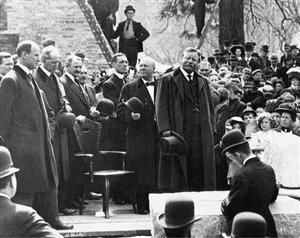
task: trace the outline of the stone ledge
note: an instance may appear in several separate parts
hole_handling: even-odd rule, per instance
[[[199,216],[202,218],[194,224],[192,231],[193,237],[219,237],[221,233],[225,230],[225,221],[224,217],[221,213],[220,206],[222,200],[228,195],[228,191],[215,191],[213,192],[183,192],[182,194],[193,199],[195,204],[195,215]],[[278,196],[276,202],[270,205],[270,210],[274,217],[276,224],[278,235],[280,237],[300,237],[300,202],[287,196]],[[150,210],[152,222],[152,227],[151,232],[153,237],[165,237],[163,230],[156,221],[156,216],[160,213],[164,211],[165,201],[171,194],[166,193],[166,194],[149,194],[150,204]]]

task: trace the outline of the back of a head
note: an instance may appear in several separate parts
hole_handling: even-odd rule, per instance
[[[255,237],[266,237],[266,222],[264,218],[260,215],[252,212],[241,212],[236,215],[233,220],[232,226],[231,237],[234,238],[241,238],[246,237],[244,238]]]

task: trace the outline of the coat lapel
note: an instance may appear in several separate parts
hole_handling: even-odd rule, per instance
[[[154,103],[145,84],[144,83],[140,77],[139,79],[138,86],[139,90],[139,94],[142,96],[139,98],[145,98],[147,102],[151,102],[152,105],[154,105]]]
[[[184,98],[184,93],[183,80],[185,80],[184,76],[180,70],[180,68],[179,68],[174,71],[174,80],[177,87],[180,95],[183,100]]]
[[[88,107],[89,107],[89,105],[84,96],[79,88],[79,86],[78,86],[66,75],[67,80],[69,81],[70,87],[70,88],[77,97]]]

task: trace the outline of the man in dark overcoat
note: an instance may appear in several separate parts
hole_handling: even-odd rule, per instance
[[[155,114],[154,103],[157,83],[153,76],[155,68],[155,64],[153,60],[149,58],[145,58],[140,61],[139,68],[140,78],[130,82],[123,87],[121,93],[117,110],[118,117],[127,124],[127,132],[126,136],[127,140],[127,156],[128,160],[127,169],[136,171],[137,177],[137,193],[136,198],[138,213],[144,214],[149,212],[149,203],[148,196],[150,192],[157,192],[157,168],[159,152],[158,151],[158,139],[159,139],[157,126],[155,118]],[[127,107],[124,102],[129,100],[133,97],[138,98],[144,106],[142,111],[138,112],[134,112]]]
[[[236,171],[232,178],[230,192],[227,198],[222,201],[221,208],[222,212],[228,220],[228,233],[230,233],[231,225],[233,219],[235,215],[241,212],[248,211],[260,214],[265,218],[267,225],[267,237],[277,237],[277,234],[274,220],[269,209],[269,204],[276,200],[278,193],[278,188],[276,184],[275,173],[272,167],[264,163],[252,153],[248,142],[240,130],[234,129],[225,134],[222,139],[222,152],[231,162],[229,163],[237,163],[243,166]]]
[[[129,62],[129,65],[135,67],[137,62],[137,58],[138,52],[142,52],[143,50],[143,41],[145,41],[150,35],[148,31],[142,26],[142,24],[133,20],[135,13],[135,9],[130,5],[128,5],[125,10],[126,20],[119,23],[117,28],[112,37],[114,39],[118,37],[119,37],[119,52],[120,52],[124,53],[127,57]]]
[[[215,168],[213,145],[213,133],[215,129],[213,105],[208,82],[195,71],[199,60],[199,56],[197,50],[193,48],[188,48],[184,50],[181,61],[182,66],[170,73],[163,75],[159,83],[156,98],[156,113],[159,132],[164,136],[169,134],[171,130],[174,131],[183,137],[187,142],[189,148],[187,154],[183,156],[172,156],[169,158],[164,155],[160,155],[159,170],[159,188],[163,190],[173,190],[177,191],[192,190],[200,191],[201,190],[214,190],[216,185]]]
[[[17,48],[18,62],[14,67],[2,80],[0,86],[0,134],[4,139],[8,148],[12,155],[13,161],[20,171],[17,175],[19,184],[14,201],[21,204],[31,206],[37,210],[40,215],[56,229],[61,229],[72,228],[67,226],[60,221],[58,216],[57,199],[57,189],[58,181],[57,168],[52,145],[48,113],[46,109],[47,104],[46,100],[32,75],[31,70],[36,69],[40,51],[39,47],[35,42],[29,41],[24,41],[19,43]]]
[[[42,49],[41,58],[42,63],[35,72],[35,77],[39,86],[44,92],[51,107],[54,111],[55,116],[57,119],[58,112],[65,107],[68,112],[72,110],[66,97],[64,89],[62,84],[59,79],[55,73],[56,70],[60,61],[60,55],[59,51],[56,47],[52,46],[48,46]],[[57,165],[59,178],[58,197],[58,203],[60,212],[69,215],[75,212],[75,210],[70,210],[65,207],[66,188],[66,184],[70,178],[70,169],[69,154],[67,133],[67,129],[59,128],[56,124],[55,126],[53,138],[53,147]]]

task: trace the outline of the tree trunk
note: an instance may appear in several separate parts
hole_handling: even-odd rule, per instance
[[[243,13],[244,7],[244,0],[221,0],[219,8],[219,20],[220,24],[219,31],[219,44],[222,49],[222,46],[225,41],[233,42],[244,43],[244,11]]]

